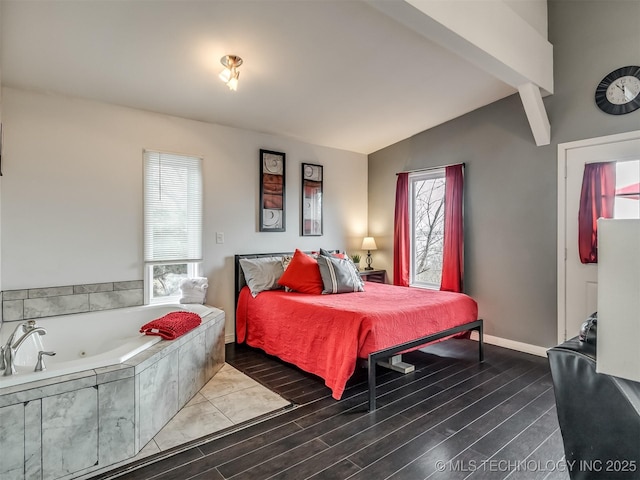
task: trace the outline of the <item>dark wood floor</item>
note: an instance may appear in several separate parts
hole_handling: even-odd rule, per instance
[[[298,405],[289,411],[202,444],[185,449],[168,458],[162,458],[131,471],[115,472],[100,477],[127,480],[308,479],[398,480],[439,479],[569,479],[564,469],[562,441],[558,426],[551,377],[546,359],[487,345],[484,364],[477,363],[477,342],[469,340],[449,340],[404,356],[417,367],[415,372],[405,375],[378,368],[378,410],[368,414],[365,369],[357,372],[349,383],[342,400],[335,402],[321,380],[245,346],[227,345],[227,362]]]

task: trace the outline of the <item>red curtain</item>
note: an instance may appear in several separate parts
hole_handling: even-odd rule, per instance
[[[393,274],[394,284],[401,286],[409,286],[409,271],[410,249],[408,200],[409,178],[409,173],[400,173],[397,177],[394,228],[394,243]]]
[[[578,218],[578,240],[580,261],[584,264],[597,263],[597,219],[601,217],[606,218],[612,218],[614,209],[616,176],[615,171],[615,162],[586,163],[583,178]]]
[[[463,223],[463,189],[464,181],[463,164],[446,167],[444,230],[443,262],[441,286],[440,290],[458,292],[462,292],[464,267],[463,254],[463,242],[464,238]]]

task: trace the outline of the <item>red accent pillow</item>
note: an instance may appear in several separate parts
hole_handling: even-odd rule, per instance
[[[313,258],[297,249],[296,249],[291,261],[278,282],[281,285],[289,288],[300,293],[321,294],[324,287],[317,261]]]

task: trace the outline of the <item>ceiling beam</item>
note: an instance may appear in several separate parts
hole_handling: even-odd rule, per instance
[[[550,143],[550,134],[545,136],[545,118],[548,124],[547,114],[541,101],[542,94],[553,94],[553,46],[535,29],[501,0],[366,0],[371,6],[437,44],[461,57],[519,91],[537,143],[541,145]],[[535,97],[532,86],[538,89],[539,102]]]
[[[551,140],[550,123],[542,99],[540,88],[532,83],[522,84],[518,89],[521,99],[537,146],[549,145]]]

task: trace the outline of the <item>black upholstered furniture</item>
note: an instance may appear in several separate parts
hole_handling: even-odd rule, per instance
[[[572,480],[596,479],[601,480],[640,479],[640,383],[596,373],[596,324],[591,318],[585,333],[547,351],[552,375],[559,423],[563,439],[567,467]]]

